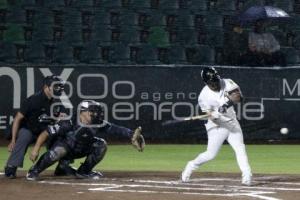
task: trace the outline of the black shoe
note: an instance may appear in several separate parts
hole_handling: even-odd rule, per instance
[[[5,172],[5,177],[12,179],[15,179],[16,177],[16,175],[17,167],[13,166],[6,166],[4,170]]]
[[[102,177],[103,177],[102,173],[94,171],[92,171],[88,173],[82,173],[76,172],[76,177],[82,179],[87,179],[98,180]]]
[[[76,176],[76,169],[68,165],[60,164],[58,164],[54,172],[54,175],[57,176]]]
[[[26,177],[27,180],[30,181],[34,181],[38,180],[39,174],[36,170],[34,170],[30,169],[27,174]]]

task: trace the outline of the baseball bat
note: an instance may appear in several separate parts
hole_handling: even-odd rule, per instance
[[[209,116],[209,114],[202,114],[204,115],[199,115],[191,117],[187,117],[179,120],[169,120],[162,123],[163,126],[168,125],[170,125],[186,121],[199,120],[207,120]]]

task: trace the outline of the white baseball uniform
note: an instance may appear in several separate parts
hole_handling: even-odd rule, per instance
[[[215,158],[222,145],[226,139],[233,149],[235,153],[238,164],[243,176],[242,182],[245,184],[250,184],[252,175],[247,156],[243,139],[243,134],[239,123],[236,118],[236,114],[234,110],[233,106],[229,107],[224,115],[218,112],[218,108],[228,101],[227,93],[240,87],[234,82],[230,79],[221,79],[220,81],[221,87],[220,91],[214,91],[210,89],[207,85],[203,88],[198,98],[198,102],[203,112],[211,112],[212,116],[205,125],[206,127],[208,138],[207,150],[205,152],[201,153],[193,160],[189,161],[184,170],[182,174],[182,181],[187,182],[193,171],[197,169],[201,165]]]

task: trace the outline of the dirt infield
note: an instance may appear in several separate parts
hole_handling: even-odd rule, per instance
[[[250,187],[241,185],[239,175],[235,174],[231,174],[201,173],[195,174],[189,183],[181,183],[178,179],[180,173],[146,172],[106,172],[104,178],[97,180],[84,180],[71,177],[55,177],[50,174],[53,172],[47,172],[41,175],[40,180],[34,182],[26,181],[22,172],[17,179],[11,180],[4,178],[3,174],[0,175],[0,183],[1,199],[10,200],[30,200],[34,199],[53,200],[77,200],[81,199],[88,200],[96,199],[115,200],[151,200],[155,199],[170,200],[208,200],[251,199],[280,200],[278,199],[290,200],[299,199],[300,193],[300,176],[274,175],[255,175],[253,183],[254,185]]]

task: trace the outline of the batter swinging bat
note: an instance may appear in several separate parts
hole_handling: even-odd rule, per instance
[[[187,117],[180,120],[169,120],[162,123],[163,126],[168,125],[170,125],[186,121],[199,120],[207,120],[209,116],[209,114],[202,114],[204,115],[199,115],[191,117]]]

